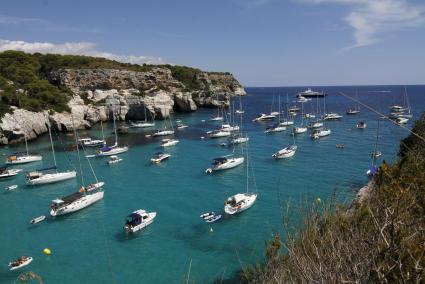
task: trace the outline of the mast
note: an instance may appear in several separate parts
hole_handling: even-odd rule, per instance
[[[248,187],[249,181],[249,168],[248,151],[248,143],[249,143],[247,140],[246,145],[246,191],[248,194],[249,189],[249,185]]]
[[[379,119],[378,122],[376,135],[375,144],[374,151],[372,155],[372,168],[375,164],[377,149],[378,142],[379,128]]]
[[[71,116],[73,128],[74,132],[75,140],[77,151],[78,160],[80,169],[81,182],[81,186],[84,187],[84,177],[82,167],[80,155],[79,151],[78,142],[78,138],[76,130],[74,123],[74,120],[72,112],[71,111]]]
[[[113,103],[112,107],[113,105],[112,111],[113,109],[113,122],[114,126],[115,138],[115,146],[118,146],[118,143],[117,132],[115,118],[115,99],[113,95],[113,100],[112,105]]]
[[[282,122],[281,121],[281,107],[280,96],[279,94],[278,101],[279,105],[278,106],[279,115],[278,116],[278,123]]]
[[[26,149],[27,156],[29,156],[28,146],[26,137],[26,133],[24,131],[24,137]]]
[[[104,133],[103,125],[102,120],[100,120],[101,126],[102,138],[104,142],[105,143],[106,143]]]
[[[304,103],[301,103],[301,126],[303,126],[304,115],[303,112],[303,107]]]
[[[51,145],[53,158],[54,164],[56,170],[57,172],[57,165],[56,161],[54,148],[52,138],[51,131],[50,122],[48,122],[48,126],[49,134]],[[78,149],[78,144],[77,147]]]

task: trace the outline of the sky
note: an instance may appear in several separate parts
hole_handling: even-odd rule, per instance
[[[133,63],[166,63],[190,66],[209,71],[230,71],[245,86],[307,86],[397,84],[425,84],[425,0],[419,0],[191,0],[119,1],[97,0],[3,0],[0,12],[0,51],[11,49],[31,52],[92,55]]]

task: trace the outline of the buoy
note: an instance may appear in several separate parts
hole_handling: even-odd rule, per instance
[[[43,251],[44,254],[47,255],[51,255],[51,250],[49,248],[45,248]]]
[[[213,232],[213,228],[211,226],[210,228],[210,232]]]
[[[317,204],[320,204],[321,203],[321,199],[318,197],[316,200]]]

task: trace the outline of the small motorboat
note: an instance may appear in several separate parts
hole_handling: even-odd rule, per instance
[[[341,149],[345,148],[345,145],[343,144],[336,144],[336,148]]]
[[[265,133],[268,133],[281,132],[286,130],[286,127],[284,126],[279,125],[281,124],[276,124],[271,126],[270,126],[266,128]]]
[[[339,120],[343,117],[337,113],[327,113],[326,115],[325,113],[324,120]]]
[[[128,233],[134,233],[146,227],[151,224],[154,220],[157,214],[156,212],[146,212],[145,210],[139,209],[127,216],[127,218],[126,222],[124,226],[124,230]]]
[[[45,220],[46,218],[46,216],[42,215],[40,216],[39,216],[30,220],[30,224],[36,224]]]
[[[113,156],[110,156],[108,161],[106,163],[109,165],[115,164],[120,162],[121,160],[122,162],[122,158],[121,158],[116,155],[111,155]]]
[[[213,162],[211,167],[204,171],[208,174],[214,173],[212,172],[219,171],[229,169],[236,167],[240,165],[244,162],[244,157],[218,157],[220,158],[215,158]]]
[[[215,212],[207,212],[202,214],[201,213],[200,218],[201,218],[205,220],[206,220],[213,217],[215,214]]]
[[[300,127],[294,127],[292,133],[294,135],[301,134],[307,132],[308,128],[307,130],[307,127],[303,126],[298,126]]]
[[[219,138],[231,136],[231,132],[227,131],[225,131],[220,129],[218,130],[214,130],[210,132],[207,133],[209,138]]]
[[[141,121],[138,121],[134,122],[130,122],[131,127],[136,128],[143,128],[154,127],[155,125],[155,123],[153,122]]]
[[[11,271],[19,269],[30,264],[33,260],[33,257],[23,256],[19,258],[18,259],[11,262],[9,262],[9,266]]]
[[[396,123],[400,125],[403,124],[408,124],[406,123],[410,120],[408,118],[400,117],[399,116],[396,120],[395,119]]]
[[[346,111],[346,114],[349,115],[355,115],[361,112],[359,111],[361,110],[354,109],[350,109]]]
[[[173,139],[163,139],[160,146],[163,147],[168,147],[173,146],[179,143],[179,140]]]
[[[20,172],[23,170],[21,169],[14,169],[0,168],[0,179],[3,179],[15,176]]]
[[[218,221],[220,218],[221,220],[222,215],[220,214],[214,214],[214,215],[207,219],[205,219],[205,222],[210,223],[212,223]]]
[[[18,185],[12,185],[5,188],[5,189],[9,191],[12,191],[18,188]]]
[[[152,134],[151,135],[151,136],[156,137],[160,136],[164,136],[173,135],[174,134],[174,130],[162,129],[158,129]]]
[[[365,121],[359,121],[361,122],[357,123],[356,127],[359,129],[364,129],[368,126],[367,125]]]
[[[86,186],[83,190],[85,190],[87,192],[93,191],[100,188],[104,186],[105,183],[101,181],[100,182],[89,184],[91,185]]]
[[[252,121],[255,122],[267,120],[272,120],[276,118],[278,114],[276,115],[269,114],[269,115],[263,113],[261,114],[260,114]]]
[[[224,210],[227,214],[231,215],[242,212],[248,209],[255,203],[257,196],[257,194],[253,193],[239,193],[235,195],[228,198],[225,202]]]
[[[159,152],[157,153],[151,158],[151,162],[154,163],[161,163],[163,161],[168,159],[171,155],[166,153]]]

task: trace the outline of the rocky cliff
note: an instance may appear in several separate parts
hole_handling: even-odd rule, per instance
[[[174,112],[194,112],[200,107],[215,107],[219,105],[229,105],[231,96],[241,96],[246,94],[244,89],[234,77],[228,73],[205,72],[199,71],[189,80],[179,80],[168,66],[156,66],[142,71],[102,68],[59,68],[43,74],[43,79],[47,80],[50,84],[59,88],[69,90],[70,98],[67,104],[73,115],[74,124],[70,112],[56,112],[52,111],[34,112],[15,107],[3,116],[0,125],[0,144],[6,144],[24,141],[24,134],[30,140],[47,131],[46,125],[48,120],[54,128],[60,131],[69,131],[73,129],[73,125],[78,129],[89,128],[94,124],[100,121],[111,120],[114,112],[118,120],[137,120],[145,118],[145,113],[148,118],[164,119]]]

